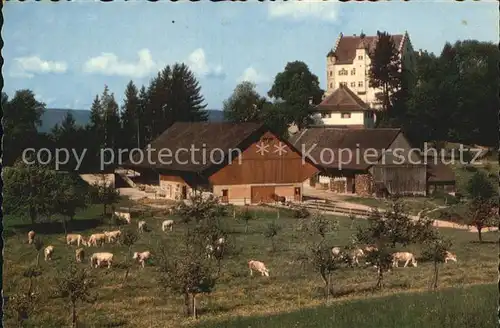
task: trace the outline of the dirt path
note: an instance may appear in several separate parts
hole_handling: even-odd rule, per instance
[[[308,189],[303,191],[304,196],[314,197],[321,199],[326,199],[337,206],[348,208],[370,211],[372,210],[372,207],[365,205],[350,202],[346,202],[340,198],[343,196],[334,194],[319,190]],[[451,228],[455,229],[466,230],[470,232],[477,233],[477,229],[474,227],[470,227],[466,225],[454,223],[449,221],[438,220],[434,220],[434,226],[442,228]],[[482,230],[485,231],[498,231],[498,227],[487,227]],[[448,206],[441,206],[428,212],[427,213],[441,209]],[[327,210],[321,211],[330,214],[338,215],[338,214]],[[418,220],[419,216],[413,215],[409,217],[414,220]],[[380,213],[386,211],[380,208],[379,208]]]

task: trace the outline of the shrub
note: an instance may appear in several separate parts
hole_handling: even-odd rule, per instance
[[[302,206],[297,206],[297,207],[293,209],[293,214],[294,218],[302,219],[310,217],[310,213],[308,209],[306,207]]]

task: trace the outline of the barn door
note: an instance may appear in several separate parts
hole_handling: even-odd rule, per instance
[[[252,187],[251,188],[251,202],[255,204],[260,202],[269,203],[273,202],[273,195],[275,192],[275,187],[273,186],[254,186]]]

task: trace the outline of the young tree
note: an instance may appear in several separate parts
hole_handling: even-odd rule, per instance
[[[372,87],[383,89],[379,98],[381,101],[384,112],[388,111],[390,107],[390,97],[400,85],[401,74],[399,66],[400,62],[398,57],[398,53],[391,35],[385,32],[376,31],[378,40],[374,50],[370,55],[371,59],[371,64],[369,72],[369,82]]]
[[[331,249],[326,242],[327,233],[334,232],[338,229],[338,221],[332,221],[326,218],[318,211],[314,213],[311,219],[303,226],[302,230],[305,235],[303,239],[313,239],[313,242],[308,247],[309,254],[305,254],[301,257],[309,262],[312,267],[321,277],[325,285],[325,294],[327,303],[332,292],[332,275],[340,266],[339,261],[332,256]]]
[[[425,248],[423,252],[423,258],[427,259],[432,261],[434,266],[433,275],[432,286],[435,290],[438,286],[439,268],[439,264],[445,262],[446,253],[451,247],[452,244],[450,240],[444,239],[440,234],[436,233],[432,238],[428,239],[425,243]]]
[[[355,236],[358,241],[362,243],[375,245],[378,250],[370,253],[367,257],[367,261],[373,263],[377,268],[377,281],[376,288],[382,288],[384,273],[390,270],[392,262],[392,255],[397,245],[406,246],[412,243],[420,243],[430,237],[433,222],[425,218],[419,218],[418,221],[413,221],[408,215],[404,204],[401,200],[397,199],[392,204],[391,209],[386,212],[382,215],[377,209],[373,210],[368,220],[368,226],[365,228],[359,228]]]
[[[103,204],[103,217],[107,216],[107,210],[108,206],[112,206],[119,201],[120,197],[119,191],[112,186],[106,179],[106,175],[102,173],[100,181],[96,181],[89,189],[90,198],[93,204]]]
[[[56,214],[61,214],[63,226],[65,233],[67,233],[66,217],[72,222],[78,210],[85,209],[88,205],[88,200],[89,196],[87,184],[77,175],[69,173],[59,173],[58,182],[58,187],[53,194],[53,207],[52,212]]]
[[[272,250],[274,253],[276,250],[276,237],[281,230],[281,226],[276,223],[276,221],[273,221],[267,225],[266,231],[264,232],[264,236],[267,238],[271,240]]]
[[[73,328],[77,328],[77,308],[78,302],[85,302],[92,303],[96,301],[96,296],[91,294],[91,290],[95,285],[95,281],[91,278],[87,269],[80,269],[72,262],[70,262],[69,267],[63,271],[59,272],[56,278],[56,282],[55,295],[59,297],[67,299],[71,308],[71,320]]]
[[[283,72],[278,73],[275,78],[273,85],[268,93],[269,97],[282,101],[285,108],[283,112],[287,124],[295,123],[301,129],[310,122],[310,115],[314,106],[320,103],[323,95],[323,91],[320,87],[318,77],[310,72],[309,67],[303,62],[297,61],[287,63]]]
[[[24,322],[29,319],[29,318],[34,311],[36,303],[38,300],[38,298],[32,295],[30,295],[20,292],[22,293],[17,293],[9,297],[8,303],[6,305],[7,308],[12,310],[15,314],[15,320],[17,323],[17,327],[21,328],[24,327]]]
[[[245,233],[248,233],[249,221],[255,218],[254,217],[254,216],[248,208],[245,208],[240,214],[239,218],[245,222]]]
[[[196,296],[201,293],[210,293],[215,286],[217,273],[215,268],[207,257],[206,243],[219,236],[220,230],[218,219],[225,215],[225,209],[218,202],[217,198],[213,197],[203,198],[201,194],[194,194],[188,204],[181,202],[176,211],[186,225],[185,233],[183,237],[183,243],[179,243],[175,254],[170,247],[162,245],[156,253],[159,264],[158,268],[160,276],[158,281],[163,288],[183,295],[185,300],[186,315],[196,317]]]
[[[33,245],[36,251],[36,266],[39,267],[39,263],[40,255],[41,251],[43,250],[44,244],[43,240],[36,236],[33,242]]]
[[[487,227],[494,225],[498,226],[499,219],[498,210],[498,201],[494,199],[477,198],[470,201],[468,207],[468,212],[469,216],[465,224],[476,227],[478,234],[478,238],[479,242],[482,242],[482,230]]]
[[[255,89],[256,85],[251,82],[245,81],[238,84],[229,98],[223,102],[223,110],[225,119],[231,122],[254,122],[262,120],[262,110],[266,100],[257,93]]]
[[[138,238],[138,236],[136,232],[130,229],[127,229],[122,233],[121,238],[121,243],[124,245],[128,247],[128,256],[131,256],[131,247],[137,242]],[[124,284],[128,277],[129,272],[131,267],[131,263],[126,263],[127,269],[124,277],[123,284]]]

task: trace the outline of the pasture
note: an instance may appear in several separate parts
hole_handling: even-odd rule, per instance
[[[78,311],[80,327],[178,327],[207,324],[207,327],[239,327],[240,318],[233,324],[221,323],[238,317],[254,317],[298,311],[285,320],[299,320],[300,313],[316,313],[305,309],[324,305],[323,283],[319,275],[309,268],[303,266],[295,259],[307,248],[308,238],[297,229],[299,221],[285,210],[280,210],[279,220],[275,210],[267,208],[254,208],[256,219],[250,221],[247,234],[244,222],[228,217],[223,220],[229,235],[229,241],[235,245],[237,253],[224,260],[222,272],[213,293],[199,296],[199,322],[183,317],[183,297],[166,293],[158,286],[154,260],[142,270],[137,262],[133,265],[126,284],[121,286],[126,269],[120,264],[131,259],[126,246],[105,243],[104,247],[85,247],[86,259],[80,266],[90,268],[88,258],[94,252],[106,250],[115,254],[114,268],[91,269],[98,285],[94,290],[98,300],[93,304],[80,304]],[[384,304],[380,297],[404,292],[428,289],[432,275],[432,264],[419,261],[418,267],[398,268],[386,275],[383,291],[373,291],[377,272],[372,268],[341,268],[333,274],[334,296],[331,302],[360,312],[352,314],[351,320],[359,320],[365,308],[375,304]],[[442,229],[442,233],[453,240],[452,252],[458,255],[458,263],[442,264],[439,280],[440,287],[453,287],[494,282],[497,278],[497,233],[485,233],[482,245],[476,242],[477,234],[451,229]],[[51,296],[56,269],[65,267],[74,257],[76,246],[66,246],[61,225],[41,224],[34,229],[45,244],[56,246],[52,262],[44,262],[41,254],[41,276],[34,279],[35,290],[43,296],[35,311],[26,323],[26,327],[66,327],[70,321],[70,311],[66,301]],[[11,216],[3,219],[5,227],[4,276],[4,296],[27,289],[27,280],[21,273],[36,261],[36,252],[33,246],[27,244],[27,233],[32,227]],[[160,243],[167,245],[174,253],[183,233],[183,225],[176,222],[173,232],[162,233],[161,226],[164,216],[152,211],[142,216],[152,231],[141,234],[131,252],[150,250],[154,253]],[[106,220],[97,219],[102,211],[102,206],[93,206],[77,214],[71,233],[82,233],[86,238],[92,233],[113,229]],[[339,246],[347,245],[357,226],[367,223],[361,219],[353,222],[347,217],[331,218],[339,221],[339,230],[326,236],[329,244]],[[270,271],[270,278],[255,275],[250,278],[247,263],[251,259],[263,261]],[[275,220],[282,229],[276,237],[277,251],[271,251],[271,241],[264,236],[267,225]],[[464,309],[455,295],[442,297],[452,300],[453,308],[447,310],[450,318]],[[413,296],[407,296],[405,303],[392,298],[393,313],[412,303]],[[445,302],[433,296],[414,297],[414,304],[424,302]],[[255,321],[242,321],[241,327],[262,327],[262,318]],[[481,313],[491,313],[487,302],[477,304]],[[416,253],[417,259],[421,252],[419,245],[412,245],[404,249]],[[12,326],[12,315],[7,307],[6,326]],[[343,303],[372,297],[362,303]],[[296,327],[326,327],[319,320],[318,325]],[[137,229],[137,219],[132,218],[132,228]],[[411,325],[397,327],[418,327],[411,321]],[[358,321],[353,321],[354,326],[361,327]]]

